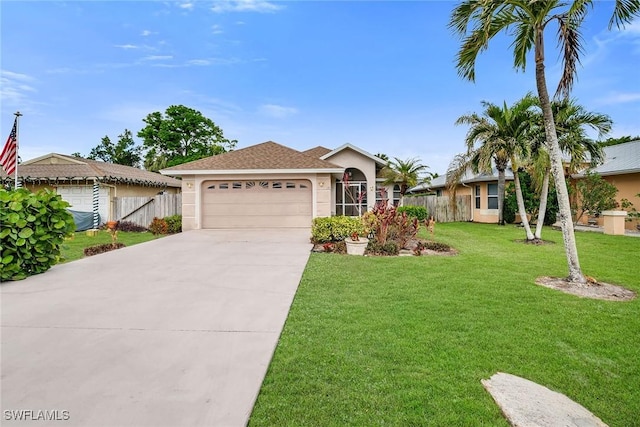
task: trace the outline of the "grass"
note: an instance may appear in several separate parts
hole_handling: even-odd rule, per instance
[[[62,246],[62,257],[65,259],[61,262],[70,262],[84,257],[84,249],[87,247],[112,242],[110,233],[106,230],[100,230],[96,236],[88,236],[83,232],[77,232],[70,238],[66,240]],[[116,242],[123,243],[127,246],[133,245],[156,239],[162,237],[161,235],[154,236],[151,232],[118,232],[118,238]]]
[[[354,257],[312,253],[250,420],[250,426],[380,426],[508,426],[502,414],[479,381],[501,371],[521,376],[560,392],[586,407],[611,426],[640,426],[640,298],[626,303],[583,299],[533,284],[537,276],[567,276],[561,233],[547,228],[542,238],[556,243],[536,246],[514,242],[525,237],[522,230],[511,226],[457,223],[437,225],[435,238],[460,250],[456,257]],[[640,239],[591,233],[576,233],[583,271],[597,279],[640,291],[639,257]]]

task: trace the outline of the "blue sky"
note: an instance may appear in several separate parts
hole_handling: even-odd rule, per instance
[[[164,111],[169,105],[182,104],[200,111],[223,129],[226,138],[237,139],[239,148],[270,140],[301,150],[321,145],[332,149],[348,142],[374,154],[380,152],[401,158],[418,157],[434,171],[442,174],[453,156],[464,149],[465,127],[453,125],[458,116],[481,110],[481,100],[512,103],[535,88],[532,62],[525,73],[514,72],[508,38],[499,37],[479,59],[475,84],[458,78],[453,62],[459,43],[446,26],[455,1],[303,1],[291,2],[249,0],[245,1],[39,1],[1,1],[1,139],[6,141],[16,110],[23,112],[20,128],[20,156],[25,160],[51,152],[87,154],[107,134],[114,142],[126,127],[136,134],[143,126],[142,118],[153,111]],[[623,31],[606,31],[613,1],[598,2],[584,25],[584,54],[573,96],[589,110],[610,115],[615,123],[611,136],[640,135],[640,19]],[[555,89],[559,73],[553,32],[547,34],[547,68],[550,91]]]

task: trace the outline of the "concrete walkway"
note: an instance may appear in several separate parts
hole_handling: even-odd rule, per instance
[[[27,425],[32,423],[14,422],[13,418],[40,419],[32,425],[98,426],[241,426],[246,424],[288,313],[311,248],[308,230],[284,230],[218,231],[209,230],[187,232],[54,267],[44,274],[1,285],[1,425]]]

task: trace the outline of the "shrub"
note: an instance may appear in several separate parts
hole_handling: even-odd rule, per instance
[[[370,240],[367,246],[368,253],[376,255],[381,255],[394,256],[399,254],[399,249],[398,244],[392,241],[389,241],[384,244],[382,244],[375,240]]]
[[[167,224],[168,228],[168,233],[172,234],[179,233],[182,231],[182,216],[180,215],[173,215],[171,216],[165,217],[164,219]]]
[[[450,246],[444,243],[432,241],[428,241],[426,242],[422,242],[422,248],[425,249],[432,250],[438,252],[447,252],[451,250]]]
[[[400,249],[405,247],[409,241],[415,237],[419,228],[419,222],[417,218],[410,218],[406,212],[399,213],[395,206],[387,207],[382,204],[378,204],[373,210],[366,213],[363,217],[363,221],[366,227],[371,230],[373,240],[383,246],[389,241],[394,242]]]
[[[158,218],[154,217],[149,227],[149,231],[151,231],[154,235],[163,234],[167,234],[168,232],[168,226],[167,222],[163,219]]]
[[[144,232],[149,231],[144,227],[130,221],[120,221],[117,226],[117,230],[119,231],[128,232]]]
[[[19,189],[11,191],[0,189],[0,240],[2,248],[2,253],[0,257],[0,281],[13,280],[20,280],[32,275],[44,272],[60,260],[60,248],[65,238],[71,236],[76,227],[72,215],[65,209],[70,205],[53,191],[45,189],[35,193],[25,189]]]
[[[361,219],[357,217],[339,216],[335,216],[331,217],[319,217],[313,219],[312,228],[312,235],[311,239],[313,243],[317,243],[336,242],[341,241],[350,236],[355,232],[362,236],[365,232],[365,229]]]
[[[423,221],[428,219],[428,212],[426,208],[422,206],[402,206],[397,208],[397,212],[400,213],[406,212],[407,215],[411,218],[415,218],[419,221]]]

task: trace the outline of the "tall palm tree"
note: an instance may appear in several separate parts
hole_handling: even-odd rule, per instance
[[[513,47],[514,67],[525,71],[528,54],[534,50],[536,85],[543,115],[547,147],[558,198],[560,219],[569,273],[567,280],[583,284],[588,282],[581,271],[575,238],[568,193],[564,177],[561,149],[558,140],[545,74],[545,29],[557,23],[557,35],[562,55],[562,74],[556,94],[568,96],[573,86],[582,49],[581,25],[589,10],[594,5],[594,0],[578,0],[572,1],[558,0],[536,1],[514,0],[464,0],[454,8],[449,25],[463,40],[457,55],[457,70],[462,77],[473,81],[475,77],[475,62],[479,54],[488,48],[489,42],[501,31],[514,36]],[[620,28],[640,14],[640,2],[636,0],[616,0],[609,28],[615,24]]]
[[[404,196],[410,187],[411,188],[425,181],[424,175],[429,166],[423,165],[418,158],[411,158],[404,161],[394,156],[394,159],[389,161],[382,171],[382,175],[384,179],[384,185],[398,184],[400,187],[400,206],[403,206]]]
[[[560,147],[562,151],[569,160],[568,171],[570,175],[580,170],[587,161],[592,168],[598,165],[604,160],[604,154],[601,145],[586,136],[586,127],[598,131],[598,138],[602,138],[611,130],[612,122],[611,118],[604,114],[588,111],[582,106],[577,103],[575,99],[564,98],[551,103]],[[541,235],[546,209],[549,184],[550,164],[548,153],[545,148],[542,116],[540,114],[538,121],[542,130],[538,139],[534,140],[532,149],[534,160],[529,170],[540,194],[540,203],[538,219],[535,235],[536,239],[541,239]]]
[[[500,106],[485,101],[481,102],[485,109],[482,115],[474,114],[461,116],[455,124],[468,124],[470,128],[466,136],[467,153],[468,163],[461,165],[465,170],[468,166],[475,172],[492,173],[494,163],[498,173],[498,201],[499,223],[503,224],[503,209],[506,167],[511,164],[514,175],[514,180],[519,210],[528,239],[532,241],[534,237],[530,229],[526,215],[519,178],[517,174],[520,164],[527,160],[529,145],[528,141],[530,125],[535,113],[534,108],[537,104],[537,98],[530,93],[510,107],[505,103]],[[454,172],[452,176],[460,176]]]

